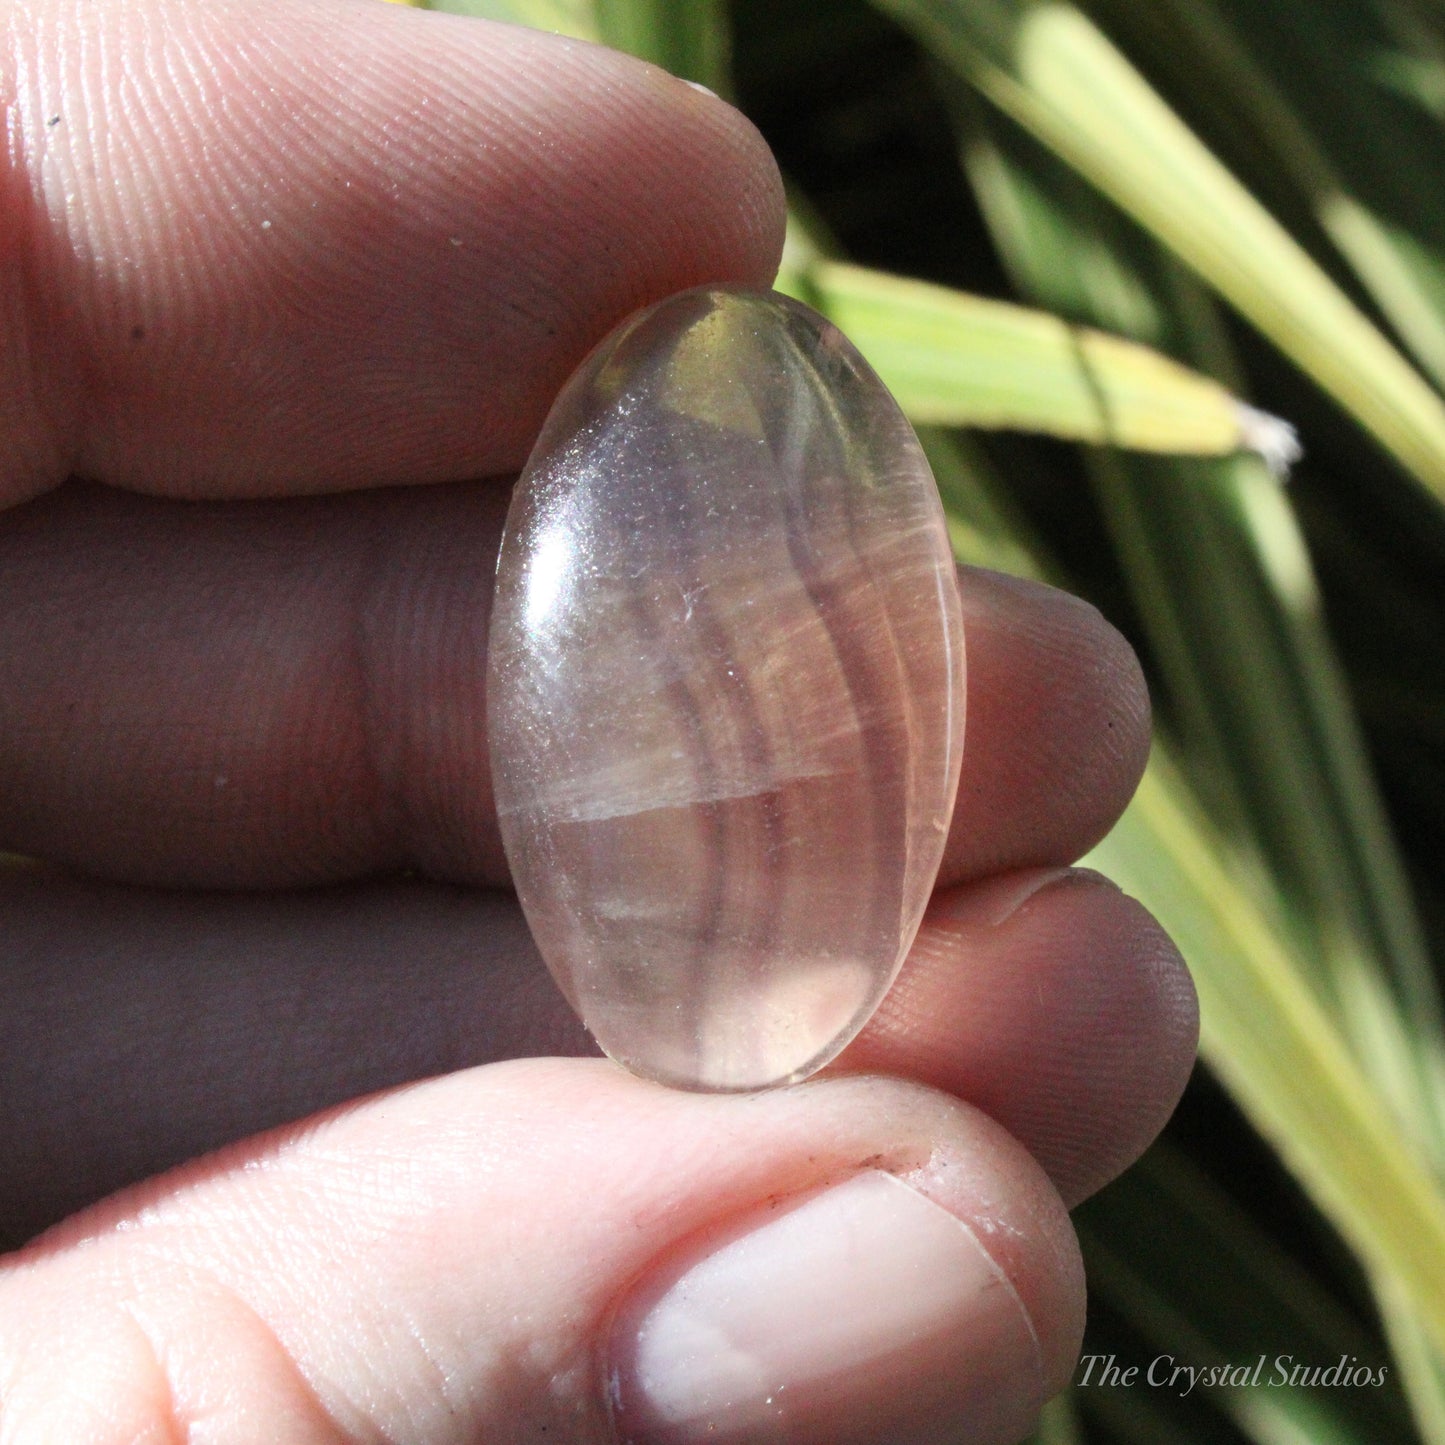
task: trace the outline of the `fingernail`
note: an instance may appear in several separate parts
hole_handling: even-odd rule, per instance
[[[1043,1400],[1042,1363],[1036,1335],[1010,1282],[965,1223],[891,1175],[870,1170],[756,1220],[748,1220],[715,1251],[644,1282],[619,1310],[611,1339],[608,1388],[619,1445],[765,1445],[839,1445],[886,1440],[892,1445],[958,1438],[980,1445],[1015,1441],[1027,1432]]]
[[[936,899],[931,910],[934,916],[994,927],[1000,926],[1018,912],[1027,902],[1046,889],[1062,884],[1101,884],[1113,888],[1113,882],[1090,868],[1031,868],[1010,873],[983,883],[969,885]]]
[[[720,99],[717,93],[702,83],[694,80],[685,80],[685,83],[695,90],[714,99]]]

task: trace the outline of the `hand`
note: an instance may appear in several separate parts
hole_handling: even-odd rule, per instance
[[[10,159],[0,186],[0,846],[47,862],[0,869],[0,1223],[12,1244],[71,1215],[0,1263],[0,1434],[6,1441],[465,1442],[1013,1440],[1069,1375],[1082,1326],[1082,1273],[1064,1210],[1136,1157],[1171,1111],[1193,1056],[1195,1000],[1176,952],[1141,909],[1096,875],[1067,869],[1123,808],[1147,752],[1147,702],[1133,655],[1095,612],[1061,594],[980,572],[960,577],[970,648],[965,774],[940,891],[904,972],[878,1016],[824,1079],[755,1097],[693,1096],[649,1086],[594,1058],[530,946],[505,882],[482,734],[481,656],[505,487],[456,480],[516,471],[557,387],[593,340],[634,307],[704,280],[767,285],[779,254],[783,203],[773,163],[748,123],[720,102],[626,58],[546,36],[345,0],[13,0],[5,16]]]

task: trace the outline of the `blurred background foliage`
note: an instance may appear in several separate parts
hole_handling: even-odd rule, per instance
[[[1252,1385],[1077,1387],[1046,1414],[1041,1441],[1445,1442],[1445,1048],[1438,968],[1445,946],[1445,293],[1445,3],[1437,0],[546,0],[436,0],[436,7],[558,30],[628,49],[729,96],[762,128],[791,186],[793,222],[781,286],[835,317],[891,385],[925,439],[961,559],[1054,580],[1091,598],[1131,636],[1151,673],[1160,737],[1139,798],[1093,859],[1158,914],[1182,945],[1201,989],[1204,1061],[1168,1134],[1138,1167],[1076,1212],[1092,1284],[1086,1355],[1263,1368]],[[1386,1369],[1383,1385],[1278,1384],[1277,1357],[1299,1366]],[[1292,437],[1274,415],[1296,424],[1305,449],[1286,484]]]

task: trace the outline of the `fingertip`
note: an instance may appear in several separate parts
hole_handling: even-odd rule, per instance
[[[926,917],[903,971],[869,1026],[840,1058],[837,1068],[902,1072],[972,1103],[997,1120],[1039,1160],[1065,1200],[1073,1206],[1121,1172],[1152,1142],[1176,1106],[1193,1066],[1199,1015],[1192,981],[1177,948],[1145,908],[1092,870],[1055,868],[1016,871],[940,894]]]
[[[1040,1312],[1047,1323],[1042,1338],[1022,1295],[977,1231],[977,1220],[950,1211],[893,1174],[866,1169],[837,1184],[739,1221],[735,1231],[633,1291],[612,1328],[607,1369],[614,1423],[629,1445],[680,1445],[705,1439],[720,1445],[778,1439],[801,1445],[871,1445],[882,1438],[900,1445],[962,1435],[980,1445],[1005,1445],[1023,1436],[1055,1384],[1059,1364],[1052,1357],[1078,1348],[1073,1329],[1058,1329],[1055,1309]],[[1069,1290],[1055,1272],[1050,1272],[1047,1305]],[[1032,1278],[1028,1282],[1037,1309],[1040,1291]]]
[[[982,1152],[977,1145],[965,1155],[939,1149],[923,1166],[904,1175],[905,1181],[967,1224],[1016,1295],[1036,1344],[1040,1377],[1040,1404],[1068,1386],[1085,1327],[1086,1285],[1083,1261],[1064,1199],[1042,1164],[992,1117],[969,1106],[980,1135],[996,1141],[987,1152],[994,1174],[981,1173],[973,1162]]]
[[[940,878],[947,883],[1023,867],[1067,864],[1084,855],[1112,826],[1138,785],[1150,752],[1151,711],[1148,689],[1136,653],[1121,633],[1090,603],[1058,589],[987,569],[960,568],[960,588],[969,653],[967,732],[959,794]]]
[[[1173,940],[1139,901],[1121,893],[1106,905],[1109,918],[1102,920],[1093,964],[1079,971],[1065,1006],[1074,1008],[1073,1053],[1062,1039],[1059,1060],[1047,1070],[1052,1100],[1036,1116],[1040,1147],[1050,1162],[1050,1173],[1071,1209],[1129,1168],[1157,1138],[1175,1111],[1195,1065],[1199,1026],[1198,998],[1189,969]]]
[[[450,479],[517,469],[559,384],[590,346],[630,310],[705,281],[767,285],[780,257],[784,205],[777,168],[756,130],[732,108],[641,62],[597,46],[465,17],[339,0],[280,0],[176,6],[154,0],[77,7],[49,0],[19,37],[22,60],[13,110],[25,226],[0,260],[0,307],[23,272],[23,327],[0,355],[5,394],[24,399],[22,427],[0,442],[0,484],[14,501],[70,471],[136,489],[181,496],[256,496]]]
[[[882,1106],[892,1116],[891,1148],[832,1171],[825,1183],[770,1195],[764,1204],[724,1213],[662,1253],[628,1288],[608,1328],[606,1362],[614,1420],[627,1445],[787,1440],[797,1445],[907,1445],[947,1438],[1005,1445],[1026,1433],[1043,1402],[1067,1384],[1083,1334],[1084,1271],[1067,1213],[1044,1172],[1003,1130],[979,1112],[897,1079],[856,1077],[821,1080],[790,1093],[813,1104],[824,1121],[834,1107],[865,1115]]]

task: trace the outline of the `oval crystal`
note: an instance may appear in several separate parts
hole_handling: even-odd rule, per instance
[[[487,680],[489,741],[502,836],[520,899],[546,964],[603,1049],[636,1073],[680,1087],[733,1091],[798,1080],[828,1062],[866,1022],[894,977],[918,927],[941,857],[957,783],[963,728],[963,639],[953,564],[937,491],[917,439],[886,389],[839,330],[814,312],[780,295],[710,288],[681,293],[625,321],[588,356],[557,399],[511,501],[498,567]]]

